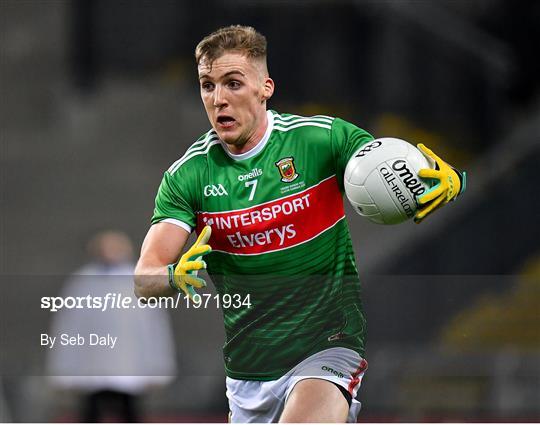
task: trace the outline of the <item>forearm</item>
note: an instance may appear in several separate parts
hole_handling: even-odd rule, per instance
[[[178,292],[170,286],[169,281],[167,265],[176,262],[189,236],[187,231],[173,224],[167,223],[159,223],[150,227],[141,249],[141,254],[136,267],[134,279],[135,286],[134,291],[136,296],[140,298],[144,298],[176,295]]]
[[[201,258],[210,252],[211,248],[207,243],[211,235],[211,229],[208,225],[202,229],[194,245],[190,248],[178,259],[178,253],[182,252],[189,235],[185,229],[170,223],[158,223],[150,228],[141,249],[141,255],[134,272],[135,294],[138,298],[163,297],[169,297],[182,292],[192,299],[196,294],[195,289],[206,287],[205,281],[197,276],[197,271],[206,268],[206,264]]]
[[[136,296],[140,298],[159,297],[174,296],[179,292],[171,288],[169,284],[167,266],[157,265],[147,265],[138,263],[135,270],[134,277],[135,288],[134,291]]]

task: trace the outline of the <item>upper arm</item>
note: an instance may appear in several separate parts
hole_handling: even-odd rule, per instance
[[[173,224],[164,222],[152,225],[147,234],[142,245],[138,267],[150,267],[165,266],[177,261],[190,235],[185,229]]]
[[[155,225],[167,219],[172,219],[177,220],[189,226],[190,230],[194,228],[196,224],[196,216],[195,212],[198,208],[198,194],[200,195],[197,173],[198,169],[197,165],[191,161],[174,172],[165,172],[158,191],[155,201],[155,207],[151,222]]]
[[[156,196],[154,213],[151,221],[152,225],[149,230],[142,245],[139,266],[144,267],[166,266],[177,261],[189,237],[190,231],[196,226],[196,216],[195,212],[198,206],[197,194],[200,193],[197,174],[198,170],[197,164],[191,160],[175,169],[171,168],[165,172]],[[164,221],[170,219],[180,222],[184,225],[182,226]]]
[[[331,139],[338,175],[342,176],[348,162],[355,152],[364,144],[373,140],[373,136],[366,131],[353,124],[338,118],[333,121]]]

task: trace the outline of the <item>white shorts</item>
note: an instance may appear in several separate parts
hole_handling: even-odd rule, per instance
[[[235,423],[267,423],[278,422],[288,397],[295,385],[300,381],[307,378],[317,378],[332,382],[347,390],[352,397],[352,401],[349,411],[347,422],[355,424],[362,404],[355,399],[367,366],[367,361],[361,358],[358,353],[350,349],[338,347],[318,352],[304,360],[279,379],[271,381],[251,381],[226,378],[227,394],[230,411],[230,422]]]

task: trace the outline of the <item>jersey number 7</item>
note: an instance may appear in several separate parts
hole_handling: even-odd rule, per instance
[[[256,180],[246,181],[245,183],[245,187],[247,187],[252,186],[250,194],[248,200],[251,201],[253,200],[255,193],[257,185],[258,179],[254,179]]]

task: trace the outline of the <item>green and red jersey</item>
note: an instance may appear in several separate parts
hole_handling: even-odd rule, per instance
[[[365,321],[361,303],[360,285],[343,204],[343,174],[348,161],[359,147],[373,139],[367,132],[341,119],[324,116],[305,117],[268,111],[268,126],[262,140],[250,151],[239,155],[232,155],[213,129],[206,133],[189,148],[185,154],[166,171],[158,192],[152,223],[171,222],[186,229],[199,231],[206,225],[212,226],[211,253],[205,257],[209,272],[219,294],[239,294],[241,298],[250,295],[252,307],[224,309],[226,340],[223,350],[227,375],[235,379],[262,380],[277,379],[303,359],[321,350],[338,346],[350,348],[364,355]]]

